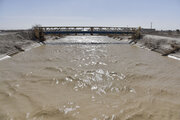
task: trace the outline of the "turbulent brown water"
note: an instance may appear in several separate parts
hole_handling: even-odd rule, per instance
[[[128,45],[129,44],[119,44],[119,42],[107,37],[93,36],[70,36],[65,38],[54,41],[50,41],[45,45],[17,55],[9,59],[0,62],[0,120],[180,120],[180,62],[166,57],[163,57],[156,53]]]

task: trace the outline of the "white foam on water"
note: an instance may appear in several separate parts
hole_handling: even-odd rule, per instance
[[[6,55],[7,56],[0,57],[0,61],[3,60],[10,58],[12,58],[10,56]]]
[[[29,51],[34,48],[40,47],[42,44],[40,43],[34,43],[29,46],[25,48],[25,51]]]
[[[180,60],[180,58],[172,55],[168,55],[168,57],[176,60]]]

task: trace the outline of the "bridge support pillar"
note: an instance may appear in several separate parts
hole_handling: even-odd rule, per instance
[[[91,35],[93,35],[94,27],[92,27],[90,28],[91,32]]]
[[[76,31],[76,27],[74,27],[74,31]],[[74,34],[77,35],[77,33]]]

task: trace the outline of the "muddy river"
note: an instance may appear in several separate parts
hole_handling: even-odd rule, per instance
[[[46,45],[36,48],[26,52],[17,54],[10,59],[0,61],[0,120],[180,120],[180,61],[175,60],[170,58],[161,56],[157,53],[126,44],[126,42],[120,42],[107,37],[95,36],[68,36],[68,37],[53,41],[48,41]]]

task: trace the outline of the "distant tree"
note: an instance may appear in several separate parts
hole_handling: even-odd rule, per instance
[[[139,28],[134,30],[134,34],[132,36],[133,41],[131,42],[135,42],[136,44],[137,40],[141,39],[142,35],[141,37],[141,27],[139,27]]]
[[[34,25],[32,27],[33,30],[38,27],[42,27],[42,25],[38,24]]]
[[[34,25],[32,27],[33,34],[36,40],[37,39],[41,41],[44,41],[45,40],[43,32],[43,29],[39,27],[42,27],[42,25],[38,24]]]
[[[178,28],[176,31],[178,34],[180,31]]]

